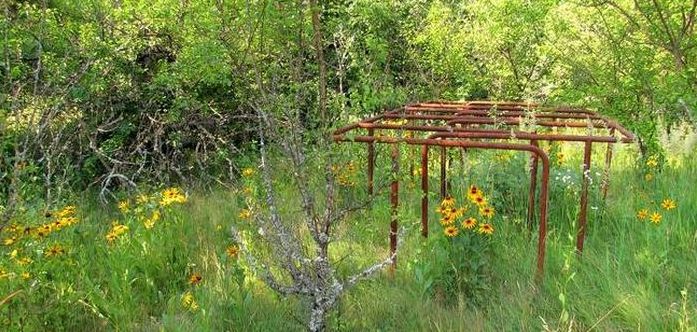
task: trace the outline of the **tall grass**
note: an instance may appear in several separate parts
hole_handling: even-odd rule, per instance
[[[487,287],[477,302],[454,293],[450,302],[439,293],[425,292],[414,271],[428,256],[431,242],[418,235],[420,198],[419,183],[403,169],[400,220],[408,232],[400,248],[396,274],[385,273],[347,293],[331,320],[330,328],[338,330],[427,331],[590,330],[693,331],[697,330],[697,197],[697,167],[689,155],[672,159],[650,182],[646,180],[635,150],[627,149],[616,151],[609,196],[603,203],[598,192],[599,176],[593,175],[588,237],[582,257],[574,252],[581,159],[568,148],[562,165],[555,164],[552,175],[547,263],[543,285],[533,283],[536,238],[524,228],[527,188],[525,155],[468,152],[463,160],[456,151],[451,172],[454,197],[463,197],[466,186],[475,183],[491,192],[498,219],[495,232],[489,240],[491,254],[487,260]],[[87,194],[76,200],[80,222],[43,238],[33,238],[0,248],[0,327],[4,330],[71,330],[262,331],[303,330],[304,315],[302,299],[278,297],[254,277],[244,261],[226,254],[226,248],[232,244],[227,230],[230,223],[250,223],[237,215],[244,206],[239,191],[221,190],[213,193],[191,192],[186,203],[163,209],[162,218],[151,230],[144,227],[138,216],[125,217],[115,206],[103,207]],[[355,212],[337,231],[337,239],[332,248],[338,271],[347,274],[386,256],[390,210],[383,182],[377,183],[382,190],[367,211]],[[284,212],[294,213],[297,201],[291,185],[279,180]],[[110,245],[105,237],[115,220],[129,224],[129,232]],[[637,219],[636,213],[643,208],[662,212],[663,218],[659,225]],[[359,173],[356,186],[342,189],[346,200],[365,198]],[[29,208],[16,223],[36,224],[43,216]],[[65,254],[46,258],[45,251],[50,243],[59,243],[66,248]],[[671,211],[662,210],[659,203],[666,198],[673,198],[679,206]],[[16,249],[33,262],[22,266],[11,254]],[[378,164],[377,175],[387,179],[387,165]],[[198,307],[193,309],[182,300],[189,293]],[[193,286],[188,279],[196,272],[203,280]],[[443,236],[435,221],[430,237]],[[402,164],[408,166],[409,152],[404,151]],[[594,160],[603,160],[602,151],[597,149]],[[434,165],[432,190],[437,191]],[[347,150],[348,157],[363,150]],[[595,163],[592,174],[601,168]]]

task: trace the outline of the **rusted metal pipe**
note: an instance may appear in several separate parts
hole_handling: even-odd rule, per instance
[[[605,167],[603,176],[602,187],[602,196],[604,202],[607,198],[607,194],[610,180],[610,175],[612,159],[613,149],[613,143],[608,143],[607,146],[605,161]],[[615,132],[614,128],[610,130],[611,137]]]
[[[592,142],[587,141],[584,147],[584,154],[581,195],[579,217],[579,222],[577,237],[577,243],[576,247],[579,254],[582,253],[584,245],[587,222],[587,213],[588,197],[589,185],[590,169],[592,146]]]
[[[423,237],[428,237],[428,213],[430,212],[428,208],[429,192],[429,182],[428,161],[429,145],[422,145],[421,164],[421,177],[422,183],[421,187],[422,191],[421,212],[421,233]]]
[[[370,142],[367,147],[368,151],[367,162],[367,173],[368,191],[369,195],[373,195],[374,191],[374,172],[375,164],[374,166],[375,160],[375,146],[374,142]],[[374,136],[374,129],[370,128],[372,129],[368,129],[368,135],[372,137]]]
[[[395,255],[397,248],[398,217],[399,199],[399,145],[393,143],[392,148],[392,173],[393,179],[391,185],[391,193],[390,197],[391,205],[391,218],[389,239],[390,243],[390,255],[394,257],[392,264],[392,269],[396,268],[397,260]]]
[[[533,154],[530,160],[530,185],[528,199],[528,208],[527,221],[528,229],[532,229],[534,218],[535,197],[536,189],[537,175],[538,161],[538,157]],[[535,140],[531,140],[530,145],[538,147],[538,142]]]

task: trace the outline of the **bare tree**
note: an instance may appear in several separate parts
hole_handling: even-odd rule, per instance
[[[261,184],[264,196],[263,209],[267,214],[258,213],[254,215],[255,227],[259,227],[261,235],[271,254],[265,263],[259,263],[262,259],[245,247],[240,230],[233,226],[231,230],[233,239],[238,244],[246,259],[257,275],[271,288],[283,296],[295,295],[308,299],[310,315],[307,326],[310,331],[322,331],[326,329],[326,320],[328,315],[338,302],[343,293],[360,281],[368,278],[392,263],[396,256],[396,252],[389,257],[366,268],[347,278],[342,278],[337,274],[329,253],[329,247],[333,240],[333,233],[337,225],[348,216],[351,211],[367,206],[368,201],[349,207],[341,207],[338,203],[338,195],[330,162],[325,162],[326,169],[323,188],[314,191],[311,179],[307,171],[306,146],[302,144],[300,125],[294,117],[282,126],[287,129],[281,137],[267,128],[279,128],[279,123],[263,110],[257,108],[261,125],[259,130],[260,152]],[[287,159],[301,205],[300,218],[295,215],[282,215],[277,202],[279,193],[274,186],[274,167],[269,160],[269,140],[273,140],[279,147],[284,163]],[[320,139],[320,145],[326,145],[325,140]],[[308,241],[311,248],[306,248]]]

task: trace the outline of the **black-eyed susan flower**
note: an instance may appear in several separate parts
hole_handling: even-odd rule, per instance
[[[669,210],[673,209],[677,207],[677,205],[675,201],[669,198],[663,200],[661,205],[665,210]]]
[[[472,202],[474,202],[475,198],[479,196],[482,196],[482,193],[480,189],[474,185],[471,185],[468,189],[467,195],[468,199]]]
[[[72,216],[76,213],[77,210],[75,206],[69,205],[70,206],[66,206],[62,209],[56,213],[56,214],[58,218],[62,218]]]
[[[31,274],[30,273],[25,271],[26,272],[21,273],[21,275],[22,279],[27,280],[31,278]]]
[[[644,220],[648,218],[649,216],[649,211],[646,209],[642,209],[637,212],[637,218],[640,220]]]
[[[55,244],[45,250],[44,252],[45,256],[49,257],[53,257],[61,255],[65,253],[65,249],[60,245],[59,244]]]
[[[473,198],[473,203],[480,207],[486,206],[488,204],[486,198],[482,195],[477,195],[477,196]]]
[[[183,192],[180,188],[172,187],[164,190],[161,195],[162,197],[160,201],[160,205],[164,206],[168,206],[174,203],[179,203],[184,204],[187,200],[187,199]]]
[[[450,215],[446,215],[443,215],[440,220],[441,225],[446,226],[453,224],[455,220],[455,217]]]
[[[451,196],[446,196],[441,202],[441,207],[453,207],[455,204],[455,199]]]
[[[226,254],[230,257],[235,258],[238,256],[239,252],[239,247],[235,245],[231,245],[226,248]]]
[[[481,224],[479,228],[479,233],[482,234],[490,235],[493,234],[494,230],[493,226],[491,224],[487,223],[483,224]]]
[[[655,224],[659,224],[660,223],[662,219],[662,215],[657,212],[655,212],[651,214],[650,221]]]
[[[479,209],[479,213],[484,217],[488,218],[492,218],[495,214],[495,209],[489,206],[484,206]]]
[[[475,227],[477,223],[477,221],[475,218],[469,217],[471,218],[466,218],[466,219],[462,221],[462,227],[466,229],[471,229]]]
[[[457,227],[453,226],[449,226],[444,229],[444,234],[449,237],[454,237],[458,235],[459,231]]]
[[[193,286],[197,285],[201,283],[203,278],[201,274],[197,273],[192,273],[194,274],[191,274],[188,280],[188,283]]]
[[[111,243],[115,240],[120,236],[128,232],[129,228],[128,226],[121,224],[120,225],[117,221],[113,221],[115,222],[112,222],[112,226],[111,230],[107,233],[106,237],[107,241]]]

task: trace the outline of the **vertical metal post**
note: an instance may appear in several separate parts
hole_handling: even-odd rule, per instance
[[[550,166],[548,157],[542,151],[540,156],[542,161],[542,175],[540,193],[539,201],[540,207],[540,219],[539,226],[538,247],[537,268],[537,272],[536,276],[539,284],[541,283],[544,275],[544,267],[546,248],[547,220],[548,193]]]
[[[409,176],[411,180],[412,178],[412,184],[415,177],[415,148],[411,147],[412,146],[407,145],[408,152],[409,168]],[[406,133],[407,138],[413,138],[414,136],[414,132],[410,130],[411,131],[407,131],[407,135]]]
[[[392,178],[390,199],[391,203],[391,218],[389,239],[390,241],[390,252],[391,256],[395,255],[397,248],[398,217],[399,195],[399,144],[392,144],[392,172],[393,180]],[[392,269],[396,269],[396,256],[392,263]]]
[[[447,166],[447,160],[446,156],[447,154],[446,147],[442,145],[441,149],[440,168],[441,184],[440,182],[441,192],[441,199],[445,198],[447,194],[447,184],[446,186],[447,176],[446,172]]]
[[[584,244],[587,224],[587,213],[588,197],[589,183],[590,169],[592,146],[592,141],[585,141],[584,155],[581,196],[578,227],[577,240],[577,253],[582,253]]]
[[[602,187],[602,196],[604,202],[607,197],[608,187],[609,189],[610,174],[613,150],[614,143],[608,143],[606,153],[605,164],[605,168],[603,176]],[[610,128],[610,136],[614,136],[615,132],[615,128]]]
[[[374,166],[375,158],[375,142],[370,142],[367,147],[368,151],[368,155],[367,157],[368,161],[367,163],[368,191],[369,195],[373,195],[374,191],[374,170],[375,164]],[[374,135],[374,129],[370,128],[368,131],[368,136],[373,137]]]
[[[428,190],[429,192],[428,173],[428,161],[429,145],[422,145],[421,176],[421,186],[422,190],[421,211],[421,233],[423,237],[428,237],[428,225],[429,203]]]
[[[530,180],[530,184],[528,202],[528,208],[527,221],[528,229],[532,229],[533,222],[534,218],[535,202],[536,187],[537,177],[538,161],[538,157],[535,153],[531,157]],[[537,140],[531,140],[530,143],[532,145],[538,147],[538,143]]]

